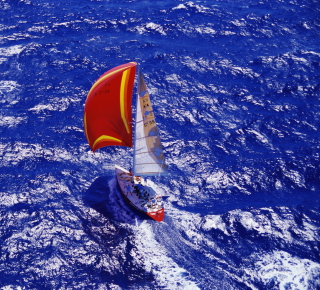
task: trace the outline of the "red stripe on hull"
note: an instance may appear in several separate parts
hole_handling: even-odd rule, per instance
[[[164,208],[160,209],[159,211],[146,213],[148,216],[155,220],[159,222],[163,221],[164,217]]]

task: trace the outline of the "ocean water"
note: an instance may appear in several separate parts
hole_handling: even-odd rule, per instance
[[[0,290],[23,289],[259,289],[320,289],[320,17],[320,4],[318,0],[201,0],[197,1],[163,0],[148,1],[132,0],[0,0],[0,135]],[[130,61],[138,61],[145,76],[151,95],[170,173],[167,177],[152,179],[153,187],[165,196],[166,215],[162,223],[154,222],[129,207],[122,198],[116,183],[114,164],[129,168],[132,164],[132,149],[116,147],[104,148],[93,154],[85,140],[82,120],[85,98],[91,86],[100,75],[111,68]]]

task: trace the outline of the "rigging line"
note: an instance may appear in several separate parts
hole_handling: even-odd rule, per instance
[[[143,165],[150,164],[155,165],[155,163],[138,163],[136,164]],[[156,163],[156,165],[159,165],[159,163]],[[160,163],[161,165],[164,163]],[[161,166],[160,165],[160,167],[161,167]]]
[[[135,140],[140,140],[148,138],[157,138],[158,137],[159,139],[159,134],[157,134],[153,136],[147,136],[138,138]]]
[[[150,153],[154,154],[156,152],[154,151],[146,151],[144,152],[136,152],[136,155],[141,155],[145,154]],[[162,153],[163,155],[163,152]]]
[[[143,172],[143,174],[157,174],[159,172]],[[159,175],[155,175],[153,176],[157,176]]]
[[[146,118],[136,122],[137,124],[142,122],[146,122],[146,123],[150,121],[155,120],[155,119],[154,117],[150,118],[148,118],[150,119]]]

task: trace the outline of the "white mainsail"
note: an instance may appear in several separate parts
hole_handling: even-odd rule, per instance
[[[148,91],[142,73],[139,71],[138,78],[138,94],[137,99],[135,131],[134,150],[134,164],[133,172],[135,176],[143,176],[166,175],[168,171],[164,158],[163,150],[159,134],[159,131],[156,124],[153,110]]]

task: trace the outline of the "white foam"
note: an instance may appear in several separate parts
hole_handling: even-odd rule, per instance
[[[269,143],[268,138],[263,134],[262,133],[252,129],[250,130],[246,130],[250,133],[254,134],[257,139],[262,143],[267,144]]]
[[[301,187],[305,187],[305,182],[304,175],[299,173],[298,171],[294,170],[287,170],[286,168],[282,168],[283,175],[290,179],[297,185]]]
[[[17,88],[21,87],[20,86],[16,81],[0,81],[0,91],[3,92],[10,92]]]
[[[194,8],[198,11],[196,12],[208,12],[210,9],[202,5],[194,4],[194,2],[190,1],[183,4],[179,4],[179,5],[172,8],[172,10],[177,10],[181,9],[182,10],[186,10],[190,7]]]
[[[156,241],[153,234],[151,225],[144,220],[136,229],[137,247],[144,258],[146,271],[152,272],[156,279],[158,284],[166,289],[188,289],[192,290],[196,289],[200,289],[195,283],[187,279],[184,275],[187,271],[174,262],[171,258],[168,257],[165,248],[160,244]]]
[[[202,226],[204,230],[208,231],[212,229],[218,229],[225,233],[227,235],[226,225],[221,218],[221,216],[219,215],[209,215],[204,218],[204,222]]]
[[[199,27],[195,27],[195,29],[198,33],[203,34],[214,35],[218,32],[210,27],[204,26],[197,26]]]
[[[20,286],[14,285],[6,285],[8,286],[4,286],[3,285],[2,290],[20,290],[24,289]]]
[[[133,29],[132,30],[136,31],[140,34],[149,33],[147,32],[152,31],[160,33],[162,35],[166,35],[166,33],[164,29],[161,25],[151,22],[137,26]]]
[[[149,29],[156,31],[163,35],[167,35],[166,34],[164,31],[163,27],[161,25],[151,22],[146,24],[146,28]]]
[[[306,290],[311,289],[311,285],[320,285],[320,264],[307,259],[301,259],[283,251],[275,251],[270,254],[266,254],[257,261],[254,268],[256,272],[254,274],[258,280],[265,285],[272,283],[278,284],[278,289],[282,290],[289,289],[293,289]],[[252,275],[250,270],[245,270],[247,274]]]
[[[29,109],[29,111],[33,111],[39,114],[40,113],[41,113],[44,111],[66,111],[70,104],[70,99],[68,98],[55,98],[50,101],[52,103],[46,104],[39,104]]]
[[[0,48],[0,55],[3,56],[13,56],[18,54],[23,50],[24,46],[20,45],[15,45],[13,46],[12,46],[4,48]]]
[[[8,116],[4,116],[0,115],[0,126],[5,127],[10,127],[8,128],[14,127],[21,123],[27,119],[27,117],[22,117]]]
[[[19,203],[26,203],[28,198],[27,199],[28,193],[21,192],[17,193],[12,193],[8,194],[7,192],[0,192],[0,204],[7,207],[12,206]]]

